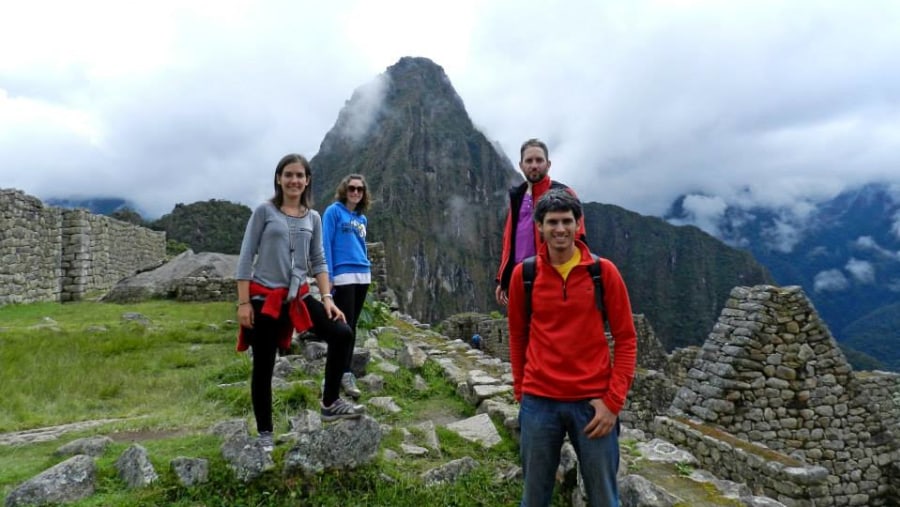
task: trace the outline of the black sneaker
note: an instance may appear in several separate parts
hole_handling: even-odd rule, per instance
[[[338,397],[329,407],[321,406],[321,417],[323,421],[327,422],[339,419],[358,418],[367,412],[364,406],[348,402]]]

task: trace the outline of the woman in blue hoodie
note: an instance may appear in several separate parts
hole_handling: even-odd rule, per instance
[[[323,224],[323,244],[334,293],[334,302],[346,317],[346,321],[353,333],[355,341],[357,321],[364,304],[371,279],[371,270],[367,252],[366,241],[367,217],[363,214],[369,207],[370,199],[365,178],[359,174],[350,174],[342,179],[335,192],[335,201],[325,211],[322,218]],[[349,347],[349,352],[345,359],[341,387],[348,396],[358,398],[361,394],[351,370],[353,347]]]

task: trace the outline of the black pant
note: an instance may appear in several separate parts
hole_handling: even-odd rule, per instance
[[[253,367],[251,379],[251,397],[258,431],[273,431],[272,410],[272,379],[279,337],[292,330],[292,325],[289,318],[287,308],[283,309],[278,319],[274,319],[261,313],[263,301],[253,299],[252,304],[254,311],[254,328],[244,330],[253,350]],[[352,358],[353,342],[353,333],[346,323],[329,319],[321,302],[310,296],[303,299],[313,323],[312,331],[328,344],[325,368],[325,386],[322,402],[327,407],[339,397],[340,382],[343,371],[343,362],[347,356],[348,348]]]
[[[345,315],[347,323],[351,330],[353,335],[353,343],[355,343],[358,319],[364,304],[368,290],[369,284],[350,284],[334,286],[334,302]],[[354,347],[351,346],[345,359],[342,372],[350,372],[353,357]]]

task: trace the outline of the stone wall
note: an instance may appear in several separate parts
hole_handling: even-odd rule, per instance
[[[705,345],[678,349],[665,356],[648,322],[639,315],[634,315],[638,338],[638,371],[620,418],[627,427],[638,428],[689,449],[707,470],[749,486],[790,506],[877,506],[900,505],[900,374],[881,372],[853,372],[829,331],[799,287],[735,287]],[[440,324],[446,336],[468,342],[475,331],[482,335],[487,353],[508,361],[508,333],[505,319],[493,319],[483,314],[459,314]]]
[[[752,441],[807,464],[824,467],[828,471],[827,494],[814,505],[896,505],[899,498],[893,463],[900,461],[900,374],[853,372],[829,331],[799,287],[756,286],[735,288],[672,405],[672,414],[692,417],[745,441]],[[756,472],[752,470],[739,470],[730,479],[749,482]],[[778,496],[776,491],[766,491],[771,496]]]
[[[656,419],[653,434],[674,444],[691,450],[703,467],[721,477],[740,478],[754,493],[769,496],[789,507],[807,507],[830,505],[828,486],[828,471],[822,467],[807,464],[754,443],[739,439],[706,425],[661,416]],[[855,503],[850,505],[868,505]]]
[[[634,314],[638,345],[637,369],[632,387],[620,416],[621,420],[626,426],[651,432],[655,418],[665,413],[672,401],[679,387],[664,373],[671,369],[670,360],[656,336],[649,322],[642,314]],[[477,333],[482,336],[484,352],[505,362],[509,362],[509,336],[506,318],[495,319],[485,314],[473,313],[464,313],[451,316],[441,323],[441,333],[453,340],[458,339],[469,344],[473,334]],[[683,354],[681,369],[687,370],[683,363],[694,359],[694,355]],[[614,342],[608,334],[607,338],[614,353]]]
[[[145,269],[160,265],[165,257],[165,233],[151,230],[104,216],[94,215],[84,210],[70,210],[46,206],[36,198],[13,189],[0,189],[0,304],[46,301],[68,301],[81,299],[87,292],[108,289],[120,279]]]
[[[0,189],[0,256],[0,304],[36,301],[59,300],[62,289],[62,209],[44,207],[40,200],[18,191]]]
[[[451,316],[441,323],[441,329],[444,334],[452,339],[459,339],[469,344],[474,333],[478,333],[483,338],[483,350],[490,355],[505,361],[509,361],[509,335],[506,317],[495,319],[485,314],[473,313],[464,313]],[[637,334],[638,366],[643,369],[665,371],[668,367],[668,357],[649,323],[643,314],[633,314]],[[614,351],[614,343],[607,332],[611,349]]]
[[[398,307],[396,295],[388,287],[388,278],[386,262],[385,246],[383,242],[366,243],[367,252],[370,263],[372,286],[376,299],[385,303],[395,310]]]

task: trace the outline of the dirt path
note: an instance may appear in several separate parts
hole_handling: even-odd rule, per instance
[[[55,440],[66,433],[88,429],[110,423],[124,421],[130,419],[99,419],[47,427],[0,434],[0,445],[14,446]]]

